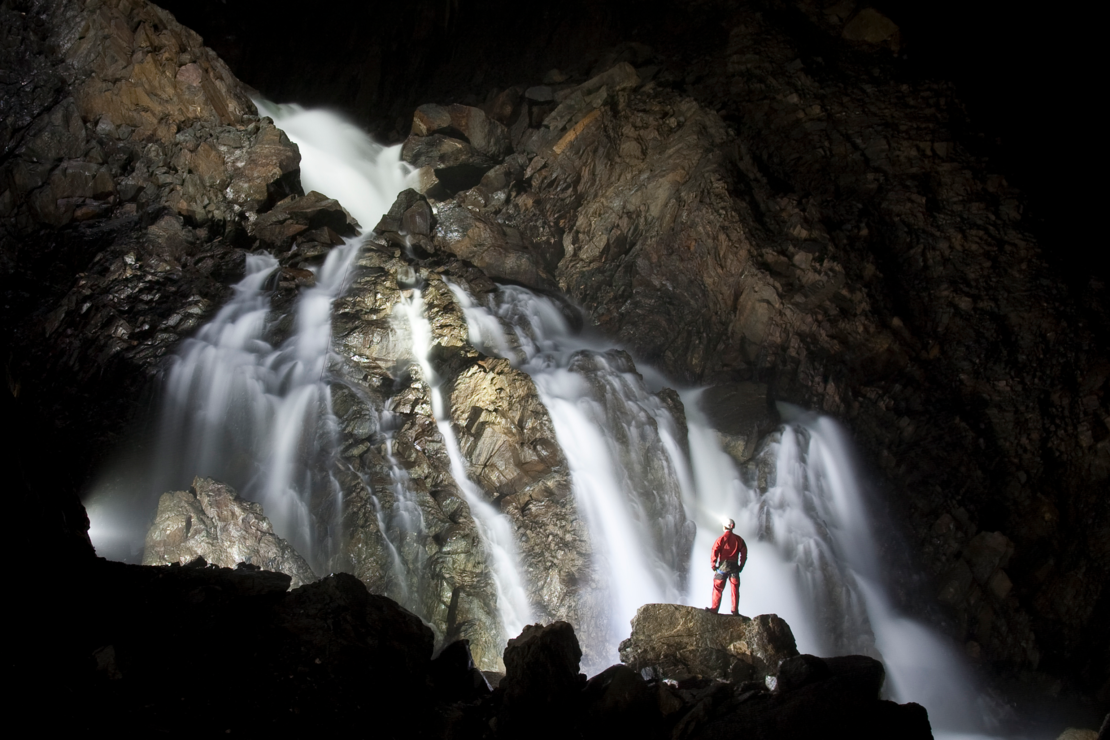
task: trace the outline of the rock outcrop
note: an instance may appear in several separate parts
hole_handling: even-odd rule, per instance
[[[547,265],[562,288],[611,338],[687,383],[765,383],[767,396],[839,416],[848,424],[869,465],[884,477],[885,517],[907,522],[917,551],[906,557],[896,526],[879,542],[885,557],[909,573],[922,566],[930,576],[931,594],[897,593],[905,608],[929,615],[964,641],[971,657],[999,666],[1063,665],[1076,654],[1064,645],[1099,638],[1091,626],[1105,577],[1078,576],[1102,562],[1109,523],[1096,493],[1110,472],[1103,351],[1077,315],[1022,219],[1019,195],[961,143],[950,93],[943,85],[898,86],[894,73],[844,55],[834,69],[805,53],[772,16],[736,11],[727,43],[696,62],[702,78],[678,93],[678,84],[620,64],[519,99],[506,119],[516,154],[528,162],[520,175],[513,169],[504,195],[458,193],[435,207],[446,212],[464,208],[521,238],[495,240],[511,264]],[[966,579],[970,542],[982,531],[999,532],[1014,544],[1012,566],[1000,575]],[[721,439],[739,461],[749,460],[771,414],[763,409]],[[478,260],[477,251],[458,237],[440,240],[439,248]],[[518,271],[512,279],[541,288],[543,283]],[[1076,539],[1061,535],[1072,528],[1088,533]],[[1046,336],[1064,348],[1049,352]]]
[[[768,387],[763,383],[741,382],[711,386],[699,398],[699,406],[716,432],[722,449],[740,463],[746,462],[752,458],[762,440],[780,424],[779,415],[772,405]]]
[[[539,732],[544,736],[565,736],[577,723],[577,712],[566,710],[577,706],[586,677],[578,672],[582,654],[572,626],[565,622],[556,622],[547,626],[536,624],[527,626],[519,636],[509,641],[504,653],[506,672],[498,687],[501,691],[497,730],[509,736],[528,736],[535,729],[537,717],[546,717],[544,727]]]
[[[41,0],[0,6],[0,69],[0,265],[5,319],[0,333],[14,414],[28,419],[27,432],[12,459],[35,472],[28,512],[79,529],[85,517],[50,491],[78,487],[133,424],[162,358],[229,297],[229,287],[243,271],[243,252],[260,246],[246,228],[253,218],[290,194],[299,193],[297,148],[267,120],[259,120],[245,88],[196,34],[157,6],[141,1],[73,2]],[[71,461],[64,472],[45,458],[46,449]],[[142,447],[144,434],[131,444]]]
[[[441,640],[468,639],[476,664],[486,671],[500,668],[500,647],[508,636],[501,634],[494,583],[481,538],[465,498],[452,477],[450,459],[432,411],[432,388],[413,352],[411,320],[424,320],[416,290],[420,292],[432,330],[433,344],[464,348],[466,326],[439,274],[412,261],[383,238],[368,243],[359,256],[350,290],[334,305],[333,340],[337,353],[331,372],[338,382],[333,391],[333,407],[341,427],[339,482],[345,492],[340,553],[333,568],[353,573],[374,591],[389,594],[434,626]]]
[[[641,712],[659,722],[673,725],[672,739],[707,738],[730,734],[754,738],[811,737],[845,734],[867,738],[932,738],[926,709],[914,704],[899,705],[879,698],[886,674],[881,662],[867,656],[846,656],[826,659],[798,654],[789,625],[775,615],[762,615],[751,619],[741,616],[723,616],[690,607],[667,604],[650,604],[640,608],[632,624],[632,635],[621,645],[621,660],[628,668],[661,684],[655,691],[612,668],[606,680],[628,684],[621,694],[627,707],[639,702]],[[678,700],[678,709],[668,707],[669,700]],[[677,686],[678,691],[666,694],[668,686]]]
[[[19,650],[18,664],[25,666],[28,691],[40,691],[42,685],[65,685],[75,689],[71,705],[55,719],[59,726],[78,731],[113,731],[136,735],[158,733],[242,734],[304,732],[330,724],[336,729],[396,717],[420,717],[405,733],[414,737],[441,737],[427,693],[434,637],[419,619],[386,597],[371,595],[356,578],[340,573],[289,592],[290,576],[247,567],[231,570],[202,563],[153,567],[96,561],[64,577],[68,593],[59,601],[45,600],[34,608],[41,625],[34,632],[51,638]],[[62,608],[79,604],[84,615],[78,624],[52,608]]]
[[[930,740],[933,736],[926,710],[914,703],[901,705],[879,699],[885,672],[879,661],[863,656],[847,656],[825,659],[802,654],[783,662],[775,691],[765,692],[745,686],[716,685],[700,693],[694,707],[677,724],[672,738],[711,738],[730,733],[763,740],[786,737],[821,737],[831,734],[878,740],[896,737],[917,740]]]
[[[343,545],[334,569],[352,572],[375,590],[392,596],[432,624],[441,640],[466,639],[477,666],[484,670],[500,670],[500,646],[504,644],[488,546],[482,542],[470,505],[454,479],[445,440],[433,412],[433,393],[439,394],[464,461],[465,472],[483,500],[509,518],[521,557],[520,573],[531,609],[538,618],[593,624],[602,617],[588,595],[598,590],[591,573],[589,538],[571,495],[567,464],[555,439],[552,423],[529,376],[503,359],[486,357],[470,345],[467,323],[451,285],[478,297],[496,288],[483,272],[422,240],[443,221],[432,221],[425,197],[404,192],[361,252],[349,291],[335,303],[333,331],[335,349],[333,407],[342,428],[340,483],[344,491]],[[428,322],[430,379],[413,353],[413,321]]]
[[[351,318],[335,335],[348,354],[334,401],[343,423],[349,566],[383,590],[391,568],[423,572],[421,612],[446,637],[493,621],[494,600],[467,505],[452,482],[427,383],[409,357],[394,309],[417,286],[434,313],[432,358],[472,475],[527,537],[532,598],[559,618],[589,574],[590,544],[574,529],[561,461],[538,441],[548,437],[542,418],[505,420],[496,390],[528,401],[526,382],[466,348],[464,322],[443,277],[480,294],[495,278],[568,293],[604,331],[683,382],[765,384],[768,396],[841,416],[861,444],[892,519],[906,522],[913,551],[905,570],[924,569],[929,584],[905,577],[897,601],[931,617],[964,642],[970,656],[998,669],[1072,676],[1106,695],[1108,515],[1102,495],[1110,471],[1109,374],[1097,300],[1080,305],[1029,232],[1020,195],[980,157],[949,86],[907,78],[883,50],[902,43],[896,29],[865,7],[698,4],[719,32],[663,27],[659,51],[631,42],[545,75],[478,65],[442,78],[462,86],[422,111],[407,148],[411,159],[428,167],[429,204],[411,199],[362,265],[362,293],[337,309]],[[57,559],[89,555],[83,512],[72,496],[135,412],[159,359],[225,299],[247,249],[277,249],[286,261],[279,285],[286,297],[311,278],[300,270],[330,247],[349,220],[295,212],[297,152],[279,130],[254,116],[245,89],[196,35],[148,2],[30,0],[0,7],[0,248],[8,406],[29,432],[13,448],[26,520],[25,551],[59,532],[66,543],[43,547]],[[326,84],[367,106],[389,88],[390,47],[376,46]],[[418,538],[378,516],[387,497],[422,519]],[[734,457],[748,459],[755,422],[721,430]],[[496,661],[488,628],[466,633],[479,664]],[[889,527],[882,556],[898,563],[899,529]],[[341,215],[309,195],[304,205]],[[558,575],[543,570],[560,550]],[[464,396],[493,388],[475,405]]]
[[[708,680],[678,689],[660,677],[648,679],[628,666],[616,665],[588,680],[579,671],[580,647],[570,624],[531,625],[504,650],[506,674],[492,691],[471,660],[465,640],[449,644],[433,659],[433,633],[418,617],[384,596],[370,594],[357,578],[339,573],[290,591],[290,576],[243,566],[233,570],[203,563],[150,567],[94,560],[53,576],[56,588],[27,604],[28,628],[10,654],[22,679],[11,694],[16,706],[33,706],[46,686],[66,686],[51,724],[61,730],[86,733],[244,735],[350,731],[350,727],[375,727],[381,736],[422,740],[579,737],[600,740],[623,730],[651,740],[708,737],[725,725],[746,737],[773,738],[777,729],[815,728],[863,737],[928,737],[928,722],[922,709],[877,701],[882,667],[869,659],[795,657],[781,664],[778,689]]]
[[[780,664],[798,654],[791,628],[776,615],[761,615],[754,618],[718,615],[699,608],[669,604],[649,604],[640,608],[632,622],[632,634],[620,647],[621,661],[635,670],[681,682],[696,679],[730,681],[737,684],[747,681],[764,682],[767,678],[778,675]]]
[[[200,558],[218,567],[234,568],[241,563],[268,571],[283,573],[291,577],[291,588],[297,588],[318,579],[306,562],[286,541],[274,534],[270,521],[264,516],[261,504],[242,500],[233,488],[210,479],[197,477],[190,491],[167,492],[160,497],[154,520],[147,534],[142,562],[146,565],[186,564]]]

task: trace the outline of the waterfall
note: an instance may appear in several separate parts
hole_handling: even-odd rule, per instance
[[[672,600],[703,607],[710,602],[709,552],[724,519],[732,518],[749,546],[749,560],[741,579],[740,608],[746,615],[777,613],[792,626],[800,651],[819,655],[868,654],[883,660],[888,673],[886,693],[897,702],[915,701],[928,708],[935,727],[952,732],[966,732],[986,725],[968,670],[952,646],[930,628],[896,613],[886,592],[883,572],[853,466],[847,436],[833,420],[783,405],[780,412],[789,422],[772,435],[744,471],[722,449],[698,404],[700,389],[681,393],[687,418],[690,467],[686,468],[674,438],[673,419],[613,348],[574,335],[557,304],[517,286],[502,286],[482,305],[453,285],[456,300],[464,307],[472,344],[490,354],[505,357],[530,374],[552,417],[574,478],[575,492],[595,542],[604,543],[599,556],[603,567],[617,566],[630,577],[617,579],[612,588],[613,628],[627,636],[627,620],[640,604]],[[668,465],[665,488],[682,509],[672,508],[673,525],[687,515],[697,524],[693,546],[673,548],[664,558],[665,546],[648,553],[645,544],[669,541],[645,512],[660,500],[659,489],[636,488],[637,462],[620,449],[622,439]],[[680,526],[670,526],[672,547],[681,543]],[[650,417],[659,436],[644,434]],[[692,575],[684,584],[680,574]]]
[[[516,286],[503,286],[479,300],[448,283],[467,320],[470,344],[488,355],[502,357],[530,376],[548,413],[569,468],[575,504],[589,532],[596,603],[581,634],[597,635],[597,644],[583,644],[590,674],[610,665],[637,609],[647,602],[679,602],[704,607],[710,596],[709,552],[723,519],[732,517],[749,546],[749,563],[742,576],[740,609],[747,614],[777,613],[791,625],[801,651],[822,655],[865,653],[884,659],[891,699],[925,704],[936,726],[956,731],[975,728],[983,716],[960,654],[929,628],[897,614],[891,603],[845,436],[833,420],[783,407],[788,422],[766,440],[754,460],[742,466],[724,453],[698,405],[700,390],[683,391],[688,436],[684,440],[671,410],[679,402],[646,367],[639,372],[629,354],[574,329],[559,303]],[[276,316],[270,301],[280,265],[270,254],[249,255],[232,300],[170,359],[164,372],[164,407],[156,446],[158,466],[146,495],[187,487],[196,474],[232,483],[248,499],[260,501],[276,529],[321,573],[333,562],[344,493],[336,479],[338,430],[329,385],[332,305],[346,288],[363,240],[350,238],[314,269],[316,286],[301,292],[287,317]],[[397,147],[381,148],[352,126],[326,113],[257,101],[261,113],[271,115],[301,149],[303,187],[339,199],[365,228],[375,223],[409,181]],[[453,477],[472,514],[492,576],[503,637],[514,637],[533,617],[519,568],[520,556],[512,526],[469,478],[430,357],[433,339],[419,287],[406,289],[394,315],[406,323],[416,364],[430,391],[432,413],[445,446]],[[377,491],[360,472],[386,552],[390,594],[408,605],[426,577],[427,556],[416,541],[426,526],[403,464],[393,456],[393,413],[376,409],[390,483]],[[120,553],[108,545],[112,525],[125,519],[108,502],[94,497],[89,506],[94,545]],[[146,531],[131,532],[131,551]]]
[[[290,542],[315,570],[326,572],[334,544],[332,540],[342,504],[342,492],[333,477],[336,427],[328,384],[332,302],[342,294],[362,241],[353,237],[330,251],[322,265],[312,268],[316,285],[300,293],[293,307],[290,334],[277,347],[273,342],[283,318],[273,314],[270,298],[279,268],[277,260],[265,253],[247,256],[246,276],[236,285],[233,299],[193,337],[183,342],[164,369],[163,406],[153,469],[144,482],[132,481],[120,487],[144,490],[123,495],[92,493],[89,504],[94,544],[102,551],[127,560],[140,553],[153,503],[162,491],[188,488],[194,476],[209,476],[233,485],[246,498],[261,502],[277,533]],[[400,146],[383,148],[354,126],[329,113],[256,100],[261,115],[270,115],[302,152],[301,176],[304,187],[341,200],[364,227],[387,212],[398,192],[407,186],[411,168],[400,162]],[[112,523],[127,521],[128,533],[109,532]],[[126,545],[96,536],[101,530],[127,541]]]
[[[750,487],[730,457],[722,452],[697,403],[699,390],[683,393],[691,440],[691,451],[698,504],[695,515],[699,529],[694,551],[695,563],[708,553],[722,516],[733,516],[737,532],[749,543],[749,560],[741,579],[741,611],[748,614],[778,613],[792,626],[800,651],[818,655],[869,654],[882,660],[887,670],[886,694],[897,702],[918,702],[928,709],[934,728],[963,732],[991,725],[988,712],[977,704],[975,688],[968,670],[954,646],[928,627],[896,612],[886,591],[885,577],[853,464],[847,436],[835,421],[783,404],[779,408],[787,423],[771,435],[748,469]],[[709,579],[691,585],[686,602],[696,605],[709,600]]]
[[[402,146],[382,147],[357,126],[328,111],[307,109],[295,104],[277,104],[261,99],[253,99],[260,115],[271,117],[276,124],[301,151],[301,184],[305,193],[315,190],[339,201],[358,221],[364,233],[369,232],[392,205],[398,193],[411,185],[411,168],[400,160]]]
[[[470,509],[489,558],[496,591],[500,620],[504,635],[502,642],[519,634],[532,620],[531,611],[518,567],[520,559],[513,531],[507,519],[484,499],[479,489],[468,477],[449,414],[444,405],[439,379],[428,360],[432,345],[432,329],[424,313],[422,293],[415,288],[402,305],[408,321],[413,341],[413,351],[431,394],[433,414],[449,455],[452,475]]]
[[[692,492],[673,417],[638,375],[628,355],[577,336],[556,304],[523,288],[502,285],[486,305],[480,305],[457,286],[450,286],[467,318],[471,344],[485,353],[505,358],[530,375],[554,425],[558,442],[569,464],[576,503],[586,521],[593,549],[593,569],[600,574],[607,600],[599,629],[607,644],[583,648],[599,665],[586,664],[586,670],[600,670],[616,661],[616,647],[628,634],[628,623],[643,603],[677,601],[683,591],[685,567],[691,536],[682,503]]]

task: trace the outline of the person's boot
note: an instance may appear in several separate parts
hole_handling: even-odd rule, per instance
[[[718,610],[712,607],[704,607],[704,610],[715,614],[718,613]]]
[[[731,615],[735,616],[739,616],[739,614],[738,610],[735,610],[735,609],[731,611]]]

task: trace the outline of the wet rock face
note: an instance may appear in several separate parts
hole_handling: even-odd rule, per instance
[[[197,477],[191,490],[165,493],[160,498],[155,518],[146,537],[143,559],[143,565],[187,564],[199,557],[216,566],[233,568],[241,563],[290,576],[293,589],[318,579],[301,556],[284,540],[276,535],[260,504],[242,500],[233,488],[209,479]]]
[[[401,194],[360,255],[350,290],[335,303],[333,333],[335,350],[333,407],[341,426],[340,483],[344,491],[344,544],[333,568],[352,572],[375,590],[393,596],[432,624],[439,639],[466,638],[477,667],[500,671],[500,646],[504,644],[488,546],[482,542],[467,497],[457,486],[441,430],[433,413],[433,383],[443,400],[442,419],[451,425],[466,474],[481,498],[509,519],[519,553],[521,580],[535,618],[581,623],[592,652],[601,644],[596,626],[604,622],[600,585],[592,569],[590,539],[571,493],[568,466],[556,440],[553,424],[530,377],[503,359],[486,357],[471,346],[466,318],[450,285],[478,297],[496,288],[483,272],[455,258],[450,250],[426,249],[420,237],[442,223],[442,208],[433,220],[426,198],[410,191]],[[413,318],[428,322],[432,377],[427,377],[413,351]]]
[[[727,130],[717,117],[689,101],[660,90],[635,94],[639,78],[627,64],[575,87],[538,127],[520,132],[517,147],[532,157],[525,174],[527,189],[505,206],[500,219],[514,225],[541,249],[561,253],[556,275],[562,288],[585,307],[603,329],[642,358],[685,380],[703,376],[707,369],[736,364],[738,348],[722,355],[720,348],[733,321],[737,297],[746,289],[742,277],[748,258],[748,237],[730,203],[727,184]],[[738,319],[734,334],[744,329],[759,343],[765,322],[757,316]]]
[[[439,385],[446,419],[452,423],[471,479],[487,500],[508,515],[517,533],[531,532],[534,540],[520,539],[528,592],[546,617],[578,617],[576,601],[567,591],[582,558],[556,558],[546,549],[550,539],[536,528],[558,532],[572,543],[559,552],[582,550],[580,530],[567,499],[567,472],[546,413],[529,378],[504,362],[480,356],[469,344],[466,320],[445,279],[477,295],[494,287],[482,273],[446,254],[416,258],[401,234],[406,214],[429,207],[422,197],[402,194],[395,218],[385,218],[359,258],[351,289],[335,303],[333,337],[338,359],[331,371],[339,383],[333,391],[333,406],[343,428],[340,479],[344,492],[344,545],[335,569],[349,570],[378,591],[392,595],[434,625],[440,639],[466,638],[478,668],[499,671],[501,647],[509,636],[502,634],[489,551],[482,541],[465,495],[457,487],[442,434],[433,415],[432,382]],[[430,328],[430,363],[436,378],[426,378],[413,349],[413,317]]]
[[[450,201],[437,206],[437,228],[434,236],[436,247],[468,261],[481,269],[493,279],[518,283],[543,290],[555,287],[554,279],[540,251],[520,230],[500,224],[480,210],[474,210],[465,202],[477,198],[481,202],[489,200],[479,186],[468,192],[462,202]]]
[[[745,681],[763,682],[768,676],[777,676],[781,663],[798,654],[790,627],[776,615],[761,615],[754,618],[718,615],[699,608],[667,604],[649,604],[640,608],[632,622],[632,634],[620,647],[621,661],[637,671],[648,669],[660,675],[680,682],[691,678],[716,679],[738,683]]]
[[[83,4],[45,0],[3,7],[3,68],[11,73],[0,82],[0,150],[0,276],[5,306],[2,338],[19,413],[51,420],[16,458],[28,461],[40,457],[48,439],[73,461],[73,468],[43,489],[74,490],[132,420],[149,379],[164,356],[228,297],[228,287],[243,271],[243,250],[260,246],[245,227],[255,215],[298,189],[298,150],[268,121],[259,121],[244,88],[200,38],[153,4],[125,0]],[[81,521],[70,512],[64,520]]]
[[[414,300],[413,290],[419,286],[429,307],[450,297],[439,276],[422,267],[418,273],[398,249],[382,241],[369,243],[360,255],[350,291],[335,303],[333,333],[338,362],[330,370],[338,382],[333,391],[333,407],[342,428],[339,479],[344,494],[342,550],[333,568],[353,573],[374,591],[392,595],[434,626],[441,640],[468,639],[476,664],[482,669],[497,670],[503,641],[490,569],[469,507],[450,474],[450,461],[432,411],[431,390],[412,351],[412,331],[405,304]],[[465,340],[465,324],[459,316],[450,335]],[[450,322],[433,321],[433,327],[451,326]]]
[[[456,375],[451,394],[451,411],[469,477],[479,485],[511,520],[518,535],[524,576],[531,603],[545,621],[561,620],[582,625],[598,617],[579,600],[579,593],[597,586],[591,574],[589,537],[572,495],[568,467],[546,408],[541,403],[531,378],[502,359],[481,358]]]
[[[765,384],[746,382],[711,386],[699,398],[698,405],[717,433],[722,449],[740,463],[748,462],[755,453],[762,439],[776,429],[780,422],[779,415],[773,407]]]
[[[1110,476],[1106,356],[1023,223],[1019,195],[967,149],[958,130],[961,113],[945,85],[902,85],[884,58],[845,52],[834,38],[812,58],[777,13],[740,9],[730,18],[728,35],[690,64],[683,95],[673,72],[616,65],[598,75],[528,88],[505,120],[524,169],[507,171],[504,195],[478,187],[435,205],[465,227],[443,231],[436,246],[481,263],[481,243],[497,244],[497,262],[548,266],[561,288],[586,309],[592,321],[643,359],[690,383],[765,382],[768,396],[833,414],[847,421],[869,467],[883,476],[884,514],[908,523],[915,553],[903,557],[896,527],[881,544],[890,560],[929,572],[932,595],[897,594],[910,609],[928,612],[967,642],[969,652],[999,665],[1060,666],[1088,639],[1102,640],[1091,627],[1106,577],[1107,512],[1096,493]],[[962,550],[982,530],[1000,532],[1014,543],[1011,588],[960,587],[941,615],[933,602],[972,555]],[[753,454],[751,431],[721,440],[740,462]],[[542,288],[535,275],[519,269],[511,279]]]

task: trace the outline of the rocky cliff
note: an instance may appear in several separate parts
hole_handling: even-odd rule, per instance
[[[1097,492],[1110,470],[1103,379],[1104,353],[1020,221],[1020,199],[955,140],[941,87],[903,87],[843,60],[835,73],[809,68],[794,44],[763,16],[737,19],[726,57],[705,68],[716,75],[686,97],[621,63],[583,82],[521,89],[515,105],[487,110],[501,115],[527,165],[507,187],[480,181],[437,208],[453,215],[464,204],[485,238],[517,256],[495,259],[505,277],[544,290],[547,270],[602,328],[639,354],[688,382],[763,381],[775,396],[845,418],[883,481],[877,486],[890,516],[907,523],[916,562],[947,609],[948,627],[965,638],[969,655],[1007,666],[1068,662],[1076,646],[1098,638],[1089,630],[1100,603],[1100,577],[1079,587],[1078,574],[1103,562],[1106,511]],[[442,246],[481,264],[470,229],[443,232]],[[415,126],[405,151],[425,151],[430,133]],[[895,535],[884,544],[893,558],[901,549]]]
[[[419,286],[433,331],[431,356],[470,475],[512,520],[530,573],[530,598],[546,619],[580,619],[574,594],[588,581],[591,545],[576,524],[564,460],[528,378],[469,346],[461,310],[445,280],[482,295],[495,279],[566,292],[602,330],[682,383],[760,382],[773,397],[835,414],[849,425],[877,479],[876,500],[892,522],[884,556],[925,579],[904,578],[903,605],[935,616],[976,661],[1013,673],[1037,670],[1105,693],[1108,512],[1102,495],[1110,468],[1109,362],[1097,303],[1083,303],[1056,273],[1023,217],[1021,196],[980,156],[949,86],[907,77],[889,54],[892,40],[849,31],[855,11],[806,14],[778,4],[706,4],[690,16],[714,22],[701,36],[687,22],[653,48],[595,26],[583,38],[606,43],[558,71],[491,64],[428,81],[429,62],[410,90],[439,90],[374,125],[407,136],[406,156],[425,170],[426,197],[408,200],[362,256],[352,292],[336,305],[336,412],[344,427],[345,569],[388,592],[381,574],[399,566],[430,574],[420,615],[448,636],[473,623],[492,636],[493,588],[482,565],[474,522],[453,480],[427,386],[395,311]],[[5,408],[26,433],[10,448],[25,550],[63,561],[91,555],[76,494],[146,406],[160,359],[226,299],[247,251],[263,247],[285,256],[277,291],[290,301],[305,260],[324,253],[351,226],[334,203],[298,214],[298,151],[267,119],[257,119],[245,88],[212,51],[168,13],[146,2],[31,0],[0,4],[0,248],[4,297]],[[424,525],[392,565],[376,508],[397,490],[409,496]],[[389,46],[369,44],[361,63],[332,74],[330,90],[380,78]],[[345,106],[362,110],[389,91],[367,83]],[[474,655],[498,658],[490,639],[474,633]],[[564,24],[568,37],[597,18],[587,14]],[[431,14],[427,38],[452,38]],[[551,40],[553,60],[576,50]]]
[[[195,34],[155,5],[126,2],[4,3],[0,147],[0,233],[5,311],[3,341],[8,388],[5,402],[30,432],[11,450],[26,483],[28,511],[53,523],[26,538],[25,547],[38,551],[37,537],[60,538],[57,547],[81,549],[87,523],[72,497],[76,481],[88,477],[134,421],[161,358],[229,296],[229,285],[242,271],[244,251],[258,244],[247,232],[252,218],[289,194],[299,192],[297,150],[271,123],[258,120],[245,88]],[[65,450],[66,466],[48,465],[46,449]]]

